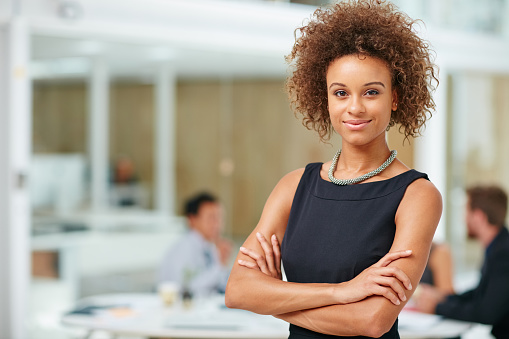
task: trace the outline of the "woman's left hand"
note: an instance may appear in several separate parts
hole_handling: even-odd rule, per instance
[[[261,233],[257,233],[256,235],[265,255],[261,255],[250,249],[242,247],[240,249],[241,252],[254,260],[254,262],[243,260],[238,260],[239,265],[252,269],[256,269],[269,276],[282,280],[281,265],[281,259],[280,244],[275,234],[271,236],[271,245]]]

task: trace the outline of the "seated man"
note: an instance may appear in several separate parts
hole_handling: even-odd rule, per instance
[[[185,213],[188,221],[189,231],[166,252],[159,270],[159,283],[170,281],[175,282],[193,295],[206,295],[211,293],[224,292],[229,273],[228,263],[232,247],[230,242],[220,237],[223,226],[222,207],[215,197],[207,193],[202,193],[189,199],[185,206]]]
[[[509,338],[509,232],[504,226],[507,209],[507,194],[498,187],[474,187],[467,190],[468,199],[466,214],[466,220],[469,237],[477,238],[485,249],[485,257],[478,286],[471,290],[459,295],[452,294],[447,295],[430,286],[423,286],[416,298],[416,306],[419,311],[430,313],[435,313],[453,319],[475,322],[493,325],[492,334],[497,338]]]

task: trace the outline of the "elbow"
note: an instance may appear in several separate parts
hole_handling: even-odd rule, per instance
[[[378,309],[374,309],[368,316],[368,325],[363,328],[364,333],[361,334],[368,337],[378,338],[382,336],[386,333],[390,331],[394,324],[396,320],[397,314],[396,317],[392,317],[392,312],[388,312],[382,308]]]
[[[389,331],[392,326],[387,327],[387,326],[380,324],[372,324],[366,328],[366,332],[362,335],[369,337],[375,338],[379,338]]]
[[[228,308],[235,309],[239,309],[238,302],[235,298],[230,295],[232,294],[227,292],[229,291],[226,291],[225,294],[225,306]]]
[[[229,280],[225,290],[225,305],[226,307],[236,309],[241,308],[241,299],[239,294],[236,290],[236,289],[231,282]]]

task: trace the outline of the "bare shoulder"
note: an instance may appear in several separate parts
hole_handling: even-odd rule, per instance
[[[289,209],[293,200],[296,191],[301,178],[304,172],[305,168],[301,168],[288,173],[281,178],[274,188],[269,197],[266,203],[266,207],[274,206],[278,209],[284,208],[285,209]]]
[[[424,178],[420,178],[411,183],[408,187],[404,196],[403,200],[409,200],[415,203],[424,203],[423,198],[431,203],[435,203],[442,204],[442,197],[439,191],[434,184],[430,181]]]
[[[281,178],[274,189],[273,193],[278,194],[286,194],[290,193],[293,198],[293,196],[301,179],[305,169],[304,168],[300,168],[288,173]]]
[[[404,215],[408,218],[415,220],[419,218],[423,218],[428,221],[436,227],[437,224],[442,212],[442,197],[439,191],[432,182],[423,178],[420,178],[411,183],[407,188],[402,200],[398,209],[397,215]]]
[[[304,172],[304,167],[293,171],[283,176],[276,185],[266,201],[260,220],[255,231],[258,231],[268,236],[272,234],[278,234],[278,238],[282,240],[297,187]]]

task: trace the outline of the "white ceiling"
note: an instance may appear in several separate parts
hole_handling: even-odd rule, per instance
[[[285,77],[287,68],[283,57],[289,53],[294,41],[294,31],[315,10],[311,6],[283,3],[200,0],[185,1],[163,0],[128,1],[110,0],[87,0],[59,3],[74,4],[75,9],[67,12],[54,0],[28,0],[23,12],[29,23],[32,34],[33,78],[71,78],[88,76],[94,58],[103,58],[108,63],[112,77],[136,77],[150,79],[161,62],[169,63],[180,78],[239,77]],[[64,13],[71,13],[70,18]]]
[[[224,0],[23,0],[22,17],[28,23],[32,38],[33,74],[35,78],[66,78],[87,77],[94,58],[102,58],[107,61],[112,77],[136,77],[150,82],[162,62],[170,64],[179,78],[242,77],[285,77],[287,68],[283,57],[289,53],[294,42],[294,30],[307,22],[315,8],[311,6],[277,2]],[[421,33],[431,42],[437,53],[439,66],[450,71],[457,69],[509,73],[509,65],[506,60],[509,49],[507,39],[469,32],[447,31],[426,27]],[[3,16],[9,16],[4,7],[0,6],[0,21]]]
[[[32,41],[33,69],[35,78],[52,78],[81,77],[89,72],[93,58],[97,57],[104,58],[109,65],[111,74],[115,77],[149,77],[154,73],[161,62],[166,62],[171,65],[179,77],[187,78],[230,77],[280,77],[285,75],[286,65],[284,61],[284,53],[278,56],[262,54],[236,53],[229,51],[222,51],[194,48],[174,48],[159,44],[142,44],[108,41],[41,36],[33,36]],[[93,53],[86,52],[87,47],[98,51]]]

